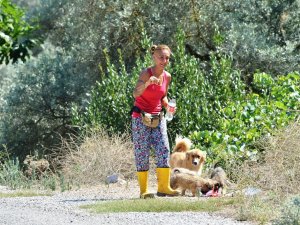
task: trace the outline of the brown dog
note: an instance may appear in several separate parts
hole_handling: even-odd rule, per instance
[[[229,181],[225,172],[221,167],[215,167],[211,173],[210,178],[211,179],[217,181],[220,185],[220,186],[219,190],[218,190],[220,194],[226,194],[226,191],[227,187],[231,187],[232,185],[233,184]]]
[[[172,169],[177,167],[189,169],[189,170],[194,171],[200,176],[202,172],[203,167],[206,157],[206,153],[198,149],[190,149],[191,145],[192,145],[191,141],[187,138],[177,137],[175,141],[176,141],[176,144],[171,155],[170,160],[170,166]]]
[[[206,194],[208,191],[213,190],[218,190],[220,185],[219,185],[218,181],[210,179],[206,179],[202,178],[192,171],[190,171],[184,168],[174,168],[172,171],[171,179],[170,180],[170,184],[171,188],[176,189],[181,189],[181,194],[184,195],[186,190],[190,190],[192,192],[192,196],[195,197],[200,190],[202,194]]]
[[[45,159],[40,159],[38,160],[33,157],[35,156],[27,155],[24,161],[23,160],[24,168],[24,173],[27,177],[31,177],[36,174],[37,178],[41,178],[41,177],[49,168],[49,162]]]

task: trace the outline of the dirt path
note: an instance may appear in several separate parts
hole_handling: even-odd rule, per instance
[[[172,224],[197,225],[201,224],[210,225],[249,225],[252,223],[236,221],[230,218],[226,218],[212,214],[207,213],[185,212],[173,213],[169,212],[161,213],[118,213],[92,214],[78,207],[81,205],[101,201],[105,201],[117,199],[129,199],[138,198],[139,189],[135,182],[130,183],[105,185],[101,185],[94,187],[60,193],[56,193],[52,196],[25,197],[7,198],[0,198],[0,225],[64,225],[73,224],[71,225],[115,224],[130,225],[134,224],[145,225]],[[1,193],[10,191],[2,187]]]

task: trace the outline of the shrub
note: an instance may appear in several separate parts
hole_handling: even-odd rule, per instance
[[[218,162],[222,163],[237,160],[242,160],[255,157],[258,151],[253,147],[253,143],[264,135],[271,134],[273,130],[284,126],[294,119],[299,109],[299,73],[293,73],[275,78],[265,73],[254,73],[253,92],[249,92],[241,79],[240,71],[234,69],[230,58],[219,53],[212,53],[210,63],[202,67],[199,61],[193,57],[185,54],[184,47],[185,40],[183,31],[179,29],[176,39],[177,47],[173,52],[174,57],[168,70],[173,75],[170,89],[169,98],[176,98],[178,109],[174,120],[168,125],[171,145],[177,134],[188,136],[193,140],[195,146],[202,148],[208,152],[208,164]],[[148,66],[150,62],[145,59],[143,65],[139,59],[135,70],[130,77],[121,66],[119,70],[107,59],[108,76],[98,83],[92,93],[91,100],[84,113],[79,114],[75,112],[74,123],[81,126],[87,124],[94,126],[98,124],[112,131],[122,132],[130,126],[130,117],[124,113],[124,108],[128,111],[132,106],[133,100],[131,94],[137,75],[137,71],[141,70],[142,66]],[[150,44],[149,40],[144,42]]]
[[[244,91],[244,85],[242,81],[240,72],[232,67],[232,61],[230,58],[218,53],[211,53],[211,59],[207,65],[201,65],[201,62],[192,56],[187,55],[184,48],[185,38],[183,31],[179,30],[176,37],[177,43],[177,47],[174,52],[174,60],[170,68],[170,71],[172,75],[172,84],[170,88],[170,96],[177,98],[178,107],[177,114],[173,122],[169,124],[172,139],[174,140],[176,134],[181,133],[187,136],[194,131],[203,130],[210,130],[217,129],[219,125],[217,122],[223,117],[222,109],[231,101],[233,102],[238,99],[240,99]]]
[[[282,213],[281,217],[274,221],[273,225],[296,225],[300,224],[300,196],[295,196],[287,201],[282,208]]]
[[[255,74],[255,87],[262,86],[261,94],[249,93],[234,101],[229,102],[221,111],[223,115],[219,120],[215,120],[215,125],[214,129],[208,130],[197,131],[191,134],[191,138],[197,143],[197,141],[208,148],[209,153],[213,159],[222,161],[251,158],[255,157],[257,153],[257,148],[252,144],[264,135],[269,135],[274,133],[276,129],[286,126],[295,119],[298,114],[300,105],[299,102],[299,85],[300,77],[298,73],[292,73],[285,76],[280,76],[273,80],[271,76],[263,73],[264,74]]]
[[[20,185],[25,179],[21,171],[21,167],[18,158],[14,159],[16,160],[8,160],[3,163],[0,168],[0,183],[4,185],[6,185],[12,188],[13,189],[20,187]]]
[[[257,187],[263,190],[267,190],[273,193],[279,200],[287,197],[290,195],[295,195],[299,193],[300,189],[299,181],[300,173],[300,164],[298,163],[300,159],[300,145],[298,141],[300,137],[299,126],[299,118],[298,121],[294,122],[285,127],[278,130],[272,135],[260,138],[255,144],[256,148],[261,150],[257,161],[251,160],[246,161],[239,169],[239,172],[234,175],[238,177],[239,182],[245,186],[249,185]]]
[[[58,177],[52,173],[48,170],[38,176],[34,172],[29,177],[24,175],[23,168],[23,163],[20,162],[18,158],[13,159],[7,159],[4,163],[0,164],[0,184],[7,186],[12,189],[30,189],[32,188],[46,190],[53,190],[53,191],[57,189],[58,183],[60,184],[60,190],[63,191],[71,188],[69,183],[58,182]]]
[[[135,177],[135,169],[133,147],[130,137],[128,133],[108,135],[106,131],[102,129],[96,130],[89,130],[84,137],[64,139],[63,145],[60,149],[62,154],[56,156],[61,164],[62,171],[65,181],[69,182],[75,185],[94,185],[105,181],[107,176],[117,174],[128,179]]]
[[[80,73],[75,73],[76,66],[72,56],[67,54],[59,48],[56,49],[48,43],[44,47],[48,49],[37,58],[32,59],[29,63],[16,65],[7,71],[14,71],[14,75],[8,78],[10,82],[7,81],[8,86],[3,94],[1,101],[1,118],[0,125],[1,129],[0,138],[2,144],[6,144],[8,150],[12,156],[20,156],[22,160],[27,155],[37,152],[39,156],[46,153],[46,148],[54,145],[60,143],[60,136],[73,131],[70,126],[71,122],[71,104],[75,102],[80,103],[85,95],[85,89],[90,86],[90,80],[86,79],[88,75],[88,71]]]
[[[31,37],[34,30],[38,29],[38,26],[31,21],[29,24],[24,18],[25,12],[14,4],[9,0],[2,0],[0,3],[1,16],[0,21],[0,29],[1,27],[0,36],[0,64],[4,63],[7,64],[10,62],[15,63],[20,59],[24,62],[31,54],[30,50],[37,45],[38,39]]]
[[[150,55],[142,59],[138,58],[136,62],[136,66],[132,69],[131,73],[127,73],[121,50],[119,48],[119,64],[121,66],[117,68],[111,61],[106,49],[104,52],[106,56],[106,71],[101,70],[101,80],[97,82],[90,94],[90,98],[86,107],[82,110],[75,106],[73,109],[73,124],[85,130],[88,126],[92,128],[97,127],[104,128],[111,132],[118,133],[130,129],[130,122],[131,120],[130,111],[133,106],[134,99],[133,96],[133,89],[137,81],[140,71],[150,65]],[[144,37],[141,41],[145,49],[150,49],[151,42],[145,33],[143,33]]]

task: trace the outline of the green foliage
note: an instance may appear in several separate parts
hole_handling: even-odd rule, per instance
[[[36,25],[32,25],[25,21],[24,16],[24,11],[16,6],[17,5],[12,4],[10,0],[1,0],[0,3],[0,63],[1,65],[4,61],[7,65],[11,60],[13,64],[20,59],[24,62],[30,55],[30,50],[38,44],[38,39],[29,36],[39,27]]]
[[[298,33],[300,21],[299,10],[299,2],[295,0],[287,1],[274,1],[264,0],[254,3],[250,0],[241,1],[216,0],[213,5],[208,1],[200,0],[190,1],[176,0],[167,2],[161,1],[136,0],[132,1],[124,0],[108,1],[76,0],[72,1],[62,0],[29,0],[26,4],[21,0],[19,4],[31,6],[30,16],[39,16],[43,31],[49,38],[54,45],[64,47],[67,51],[74,48],[81,52],[82,58],[88,59],[88,67],[93,68],[93,72],[97,74],[97,66],[94,62],[100,59],[105,65],[105,56],[102,50],[107,48],[113,63],[118,63],[118,56],[117,49],[127,49],[122,53],[127,66],[132,67],[135,63],[136,56],[144,51],[139,41],[142,37],[142,32],[144,28],[155,43],[169,43],[172,49],[177,48],[173,39],[179,26],[183,27],[186,34],[186,45],[192,46],[193,51],[188,50],[188,53],[192,54],[204,61],[208,61],[210,52],[218,50],[224,54],[230,56],[233,60],[234,67],[240,70],[243,75],[248,76],[254,73],[257,69],[274,75],[283,74],[299,70],[299,51],[300,47]]]
[[[9,154],[5,145],[3,145],[3,149],[5,150],[1,151],[0,152],[0,165],[4,163],[5,161],[9,160]]]
[[[194,47],[195,52],[199,52],[203,54],[216,49],[220,50],[223,54],[229,55],[233,58],[234,66],[242,71],[242,74],[248,76],[253,73],[258,69],[273,75],[284,74],[294,71],[299,71],[299,65],[298,61],[299,55],[299,38],[296,38],[295,31],[299,29],[300,16],[299,15],[299,2],[295,0],[287,1],[273,1],[263,0],[255,3],[250,0],[243,1],[235,0],[233,1],[219,0],[212,4],[208,1],[195,1],[196,9],[193,14],[194,18],[198,18],[198,26],[185,26],[185,30],[190,31],[193,35],[188,40]],[[216,27],[224,37],[224,41],[222,45],[218,46],[212,43]],[[194,27],[194,31],[190,30]],[[291,62],[294,62],[292,67]]]
[[[277,225],[299,225],[300,223],[300,198],[299,196],[295,196],[286,203],[284,205],[282,208],[282,210],[281,217],[274,221],[272,224]]]
[[[79,69],[76,69],[78,65],[74,64],[73,57],[58,48],[54,50],[52,45],[46,43],[45,48],[48,50],[37,58],[31,59],[30,63],[14,65],[12,69],[16,73],[8,79],[11,79],[10,87],[4,95],[0,107],[2,116],[0,123],[1,132],[0,137],[1,142],[5,144],[12,156],[18,156],[24,159],[26,155],[37,152],[39,156],[48,153],[46,147],[60,144],[61,137],[72,131],[71,125],[71,104],[75,102],[79,104],[85,96],[85,91],[90,85],[90,80],[85,78],[89,75],[88,70],[78,73]]]
[[[38,179],[34,172],[31,177],[25,177],[22,170],[22,166],[18,158],[13,159],[9,159],[4,162],[0,166],[0,184],[7,186],[13,189],[23,189],[21,188],[29,189],[34,187],[43,189],[48,190],[48,189],[53,191],[57,189],[58,183],[59,183],[61,191],[70,190],[71,188],[70,184],[64,181],[62,174],[58,177],[50,173],[46,173],[39,177]]]
[[[5,161],[1,166],[0,164],[0,183],[4,185],[6,185],[12,188],[13,189],[20,187],[20,184],[23,183],[24,179],[24,177],[21,171],[20,170],[20,164],[18,158],[14,159],[16,160],[9,160]]]
[[[300,94],[300,77],[298,73],[292,73],[285,76],[280,76],[274,80],[270,75],[264,73],[260,74],[255,74],[254,87],[262,87],[260,94],[250,93],[230,102],[222,109],[223,117],[216,121],[214,129],[201,131],[192,133],[191,138],[196,142],[200,143],[208,148],[211,158],[217,161],[227,160],[243,159],[256,156],[257,150],[252,145],[257,140],[264,135],[273,134],[273,130],[286,126],[299,115],[300,103],[299,104]]]
[[[183,31],[179,30],[176,37],[177,47],[173,52],[172,64],[168,69],[172,76],[172,81],[169,92],[169,98],[176,98],[178,107],[176,115],[168,125],[171,144],[174,140],[177,133],[191,138],[195,145],[207,151],[208,155],[208,163],[215,163],[211,160],[223,162],[233,160],[242,160],[256,155],[257,151],[253,146],[254,142],[264,135],[271,134],[274,129],[282,127],[286,125],[295,118],[300,107],[299,98],[300,79],[298,73],[291,73],[286,76],[280,76],[273,78],[265,73],[254,73],[253,87],[256,92],[248,92],[245,85],[241,79],[241,73],[233,68],[232,59],[219,53],[211,53],[209,64],[203,65],[195,58],[186,54],[184,50],[185,37]],[[81,116],[75,113],[75,124],[82,125],[87,124],[93,126],[98,124],[116,132],[123,132],[129,126],[130,118],[127,113],[132,106],[131,92],[137,77],[137,72],[142,68],[140,59],[132,77],[122,71],[122,66],[119,71],[107,58],[107,77],[103,78],[102,82],[97,84],[91,95],[91,99],[85,111]],[[150,61],[146,60],[143,67],[149,65]]]
[[[200,61],[191,56],[187,55],[184,50],[185,37],[183,32],[180,29],[177,35],[177,48],[174,52],[174,61],[170,67],[170,71],[173,76],[170,91],[170,96],[174,96],[177,100],[178,104],[178,108],[174,123],[170,123],[170,126],[173,139],[175,138],[175,132],[181,131],[179,132],[186,135],[195,130],[205,130],[214,128],[217,121],[223,117],[222,109],[230,99],[232,101],[239,98],[244,90],[244,85],[240,79],[240,73],[232,68],[232,62],[230,58],[221,55],[217,53],[211,53],[211,59],[208,65],[201,67]]]
[[[240,72],[232,68],[232,61],[229,57],[223,56],[219,53],[211,53],[211,59],[209,64],[201,65],[201,62],[193,57],[186,54],[184,49],[185,37],[183,32],[180,29],[177,34],[177,47],[174,52],[174,61],[170,67],[170,71],[172,75],[172,84],[170,88],[170,96],[174,96],[177,100],[178,107],[176,115],[173,122],[169,124],[169,131],[171,139],[171,143],[175,138],[176,134],[181,134],[186,136],[190,135],[193,131],[208,130],[212,130],[217,129],[219,125],[218,122],[225,114],[221,111],[230,101],[235,101],[243,96],[244,89],[244,85],[240,78]],[[196,142],[195,145],[199,144],[198,140],[193,138]]]
[[[101,80],[97,82],[90,94],[90,98],[87,107],[81,112],[75,105],[73,109],[73,124],[81,128],[91,127],[92,128],[100,126],[100,127],[104,127],[108,130],[114,132],[122,132],[128,129],[130,126],[131,117],[129,113],[133,105],[134,98],[133,97],[133,89],[137,81],[140,71],[150,65],[150,56],[144,58],[143,60],[138,58],[135,66],[131,72],[131,74],[127,73],[120,49],[119,50],[119,63],[120,67],[118,68],[113,64],[110,61],[107,50],[103,50],[106,57],[106,71],[101,73]],[[146,51],[150,48],[151,42],[144,31],[144,36],[141,42]]]
[[[118,82],[124,82],[122,96],[127,96],[126,102],[101,100],[106,105],[94,110],[96,115],[87,114],[85,120],[79,115],[74,117],[74,123],[83,124],[105,124],[111,130],[119,130],[113,126],[119,121],[120,130],[129,127],[127,114],[133,102],[131,88],[139,71],[150,63],[144,63],[145,48],[142,42],[145,29],[154,43],[167,43],[174,51],[174,58],[169,71],[174,75],[169,97],[175,96],[179,105],[178,114],[169,126],[171,142],[177,133],[188,135],[194,131],[208,130],[207,136],[220,130],[221,119],[225,115],[223,111],[240,110],[248,104],[241,102],[236,104],[231,102],[252,87],[243,88],[240,77],[250,86],[255,72],[262,71],[271,75],[272,79],[279,74],[288,74],[299,70],[299,2],[294,0],[288,1],[273,1],[263,0],[254,4],[251,0],[239,1],[216,0],[213,5],[208,1],[199,0],[193,1],[185,1],[181,0],[153,2],[145,0],[135,1],[49,0],[14,0],[15,4],[28,7],[28,19],[39,17],[42,36],[48,40],[44,48],[33,52],[40,55],[38,59],[26,62],[26,66],[21,65],[1,67],[0,118],[0,142],[17,154],[37,151],[42,152],[46,148],[50,149],[59,142],[59,136],[65,136],[70,130],[71,120],[70,116],[72,106],[77,105],[79,114],[85,109],[92,110],[88,102],[96,102],[96,96],[102,97],[98,92],[85,96],[92,86],[100,86],[99,92],[105,91],[103,85],[113,86],[106,96],[118,96]],[[254,86],[253,92],[260,94],[270,94],[270,87],[265,88],[265,83],[263,88]],[[47,87],[47,79],[62,80],[49,85],[56,88],[49,88],[43,93],[41,87]],[[183,31],[180,38],[175,38],[178,26],[182,27]],[[208,148],[211,144],[196,141],[196,145],[202,145]],[[116,116],[109,121],[103,116],[108,114]],[[110,74],[113,78],[116,86],[106,79]],[[131,80],[127,86],[127,79],[118,74],[123,74]],[[60,46],[60,54],[52,50]],[[99,78],[99,63],[103,74]],[[122,63],[118,49],[122,49]],[[212,135],[217,139],[224,134]],[[118,115],[117,111],[123,111],[123,115]],[[283,106],[277,101],[277,106]],[[94,85],[97,79],[99,84]],[[41,86],[40,81],[45,84]]]

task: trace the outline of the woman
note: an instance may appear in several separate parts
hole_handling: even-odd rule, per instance
[[[149,198],[154,197],[154,194],[148,192],[148,174],[149,166],[150,148],[153,147],[155,151],[156,159],[158,187],[157,194],[159,196],[172,196],[180,194],[170,187],[170,172],[169,163],[170,151],[167,133],[166,121],[163,116],[159,116],[160,120],[157,127],[150,127],[144,124],[142,120],[142,116],[143,112],[154,115],[158,115],[162,113],[162,106],[167,109],[168,103],[167,92],[171,80],[171,76],[165,69],[169,62],[171,51],[167,45],[153,45],[150,50],[154,64],[153,66],[142,71],[138,79],[133,95],[135,99],[132,117],[132,132],[135,154],[135,160],[138,180],[140,187],[140,198]]]

